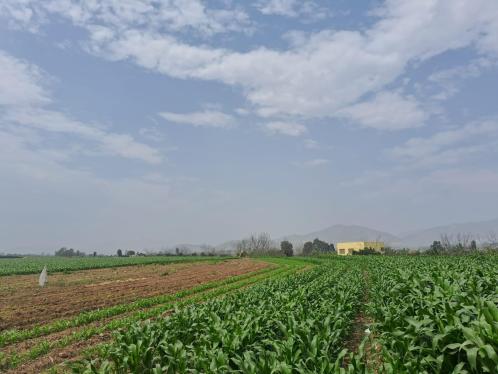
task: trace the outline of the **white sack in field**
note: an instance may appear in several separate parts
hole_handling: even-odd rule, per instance
[[[40,287],[44,287],[46,285],[48,277],[47,274],[47,268],[45,265],[40,275],[39,279],[39,283]]]

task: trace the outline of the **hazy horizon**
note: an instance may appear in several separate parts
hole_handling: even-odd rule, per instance
[[[233,250],[234,248],[223,248],[223,245],[246,239],[251,235],[257,235],[261,233],[269,234],[277,247],[280,240],[288,240],[292,237],[305,237],[305,239],[298,239],[292,240],[297,249],[306,241],[311,241],[315,238],[321,239],[327,242],[335,243],[343,241],[381,240],[396,248],[410,248],[414,249],[427,248],[435,240],[441,240],[441,236],[445,235],[452,241],[457,240],[459,234],[466,235],[471,239],[476,239],[478,243],[488,243],[491,237],[497,238],[498,232],[498,219],[484,221],[464,222],[452,222],[431,227],[425,227],[404,232],[393,232],[372,227],[368,227],[355,224],[337,224],[306,232],[297,232],[276,236],[268,232],[251,232],[236,238],[229,238],[216,242],[191,242],[187,241],[170,243],[164,243],[151,247],[126,245],[119,247],[92,247],[84,248],[62,243],[52,244],[45,247],[21,248],[14,248],[10,250],[0,250],[0,254],[21,254],[34,255],[38,254],[51,255],[58,249],[64,247],[82,251],[89,255],[95,251],[101,255],[114,255],[117,249],[128,250],[143,251],[151,253],[165,251],[174,253],[176,248],[196,252],[202,247],[219,251]],[[345,239],[337,240],[329,240],[320,233],[329,229],[343,227],[361,234],[349,236]],[[366,229],[387,234],[378,236],[376,234],[370,238],[362,236],[361,229]],[[405,242],[412,235],[419,236],[416,243]],[[400,240],[393,242],[388,239],[391,235]],[[426,230],[430,232],[423,237]],[[463,228],[469,224],[471,228]]]
[[[158,248],[179,243],[217,244],[259,232],[268,232],[274,237],[315,231],[337,224],[354,224],[396,234],[460,222],[487,221],[498,217],[498,2],[491,0],[423,1],[397,0],[373,1],[263,0],[244,2],[217,0],[94,2],[0,0],[0,252],[52,251],[63,246],[89,251],[102,248]]]

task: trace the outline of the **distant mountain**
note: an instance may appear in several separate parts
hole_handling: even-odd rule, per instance
[[[389,245],[394,245],[400,242],[401,239],[394,235],[389,233],[357,225],[342,225],[338,224],[319,231],[317,231],[302,235],[289,235],[281,238],[278,240],[288,240],[295,245],[299,245],[307,241],[311,241],[318,237],[321,240],[333,243],[349,241],[375,241],[377,240],[382,241]]]
[[[420,230],[403,235],[399,244],[397,247],[417,248],[422,247],[427,247],[435,240],[440,240],[442,235],[447,235],[451,238],[455,239],[460,234],[464,234],[468,235],[479,243],[482,242],[489,242],[493,235],[495,235],[495,241],[498,236],[498,219],[494,219],[494,220],[475,222],[460,223]]]

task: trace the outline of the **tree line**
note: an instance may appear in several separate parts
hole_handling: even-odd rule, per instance
[[[248,237],[237,242],[236,249],[237,255],[242,257],[247,256],[285,256],[289,257],[296,254],[293,244],[287,240],[280,241],[280,248],[278,248],[276,243],[273,241],[268,233],[261,233],[259,234],[253,234]],[[333,243],[328,243],[317,238],[311,241],[304,243],[301,254],[304,256],[308,256],[322,254],[335,254],[335,248]]]

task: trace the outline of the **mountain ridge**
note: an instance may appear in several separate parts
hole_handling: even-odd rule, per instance
[[[307,241],[311,241],[316,238],[329,242],[335,243],[346,241],[384,241],[386,245],[396,248],[420,248],[429,247],[432,242],[436,240],[440,240],[442,235],[447,235],[451,239],[455,239],[459,234],[463,235],[467,235],[479,243],[497,240],[498,236],[498,218],[494,219],[479,221],[472,221],[442,225],[412,231],[405,234],[396,235],[388,232],[374,229],[365,226],[338,224],[330,226],[324,229],[304,234],[293,234],[280,237],[276,240],[289,240],[295,245],[301,245]]]
[[[323,229],[306,234],[298,235],[294,234],[281,237],[279,240],[287,240],[296,245],[318,238],[325,241],[334,243],[348,241],[383,241],[389,244],[398,242],[400,238],[390,233],[370,228],[365,226],[355,225],[336,224]]]

